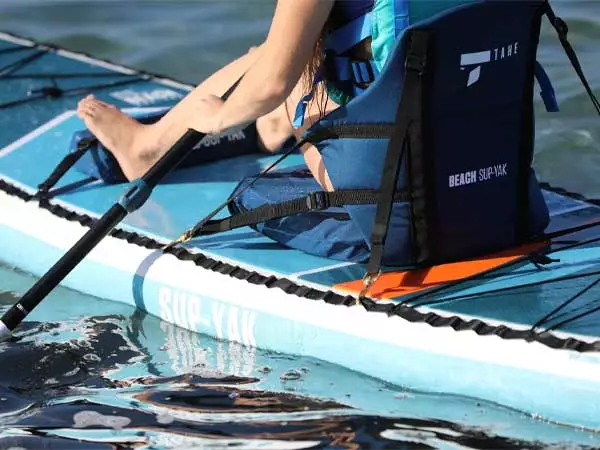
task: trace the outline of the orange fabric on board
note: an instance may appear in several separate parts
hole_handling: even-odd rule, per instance
[[[400,297],[407,294],[414,293],[452,282],[458,281],[496,268],[539,250],[548,245],[547,243],[537,243],[524,246],[481,258],[443,264],[435,266],[404,271],[382,273],[380,277],[369,290],[367,295],[372,298],[389,299]],[[363,283],[362,279],[335,285],[334,289],[352,294],[357,294],[363,289]]]

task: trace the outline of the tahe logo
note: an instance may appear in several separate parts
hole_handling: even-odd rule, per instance
[[[502,60],[517,55],[519,51],[519,42],[515,42],[515,43],[490,50],[482,51],[478,52],[461,54],[461,70],[465,70],[466,67],[471,68],[469,72],[467,83],[467,88],[478,82],[480,78],[482,65],[493,62]]]

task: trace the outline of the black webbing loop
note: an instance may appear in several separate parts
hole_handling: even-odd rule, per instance
[[[62,89],[57,87],[48,87],[28,92],[27,97],[0,103],[0,109],[5,109],[42,99],[62,97],[75,96],[82,94],[86,94],[97,90],[106,89],[132,84],[149,80],[147,75],[140,76],[132,75],[123,79],[112,82],[97,84],[88,86],[76,87],[66,89]],[[2,74],[0,72],[0,78],[2,78]]]
[[[45,97],[54,99],[62,97],[64,92],[59,86],[53,85],[55,86],[47,86],[39,88],[28,90],[28,96],[35,95],[41,95]]]
[[[325,210],[332,207],[341,207],[345,205],[353,205],[376,204],[379,200],[379,192],[375,190],[358,189],[354,190],[338,190],[331,192],[320,191],[312,192],[306,196],[275,204],[267,204],[248,211],[239,213],[223,219],[207,221],[192,233],[189,238],[223,232],[297,214]],[[409,194],[405,191],[398,191],[392,196],[394,202],[404,202],[409,201]]]
[[[7,65],[1,68],[0,69],[0,78],[7,76],[20,69],[43,56],[47,53],[45,50],[40,50],[29,55]]]
[[[429,39],[428,31],[415,30],[410,33],[410,42],[405,64],[405,77],[402,94],[397,111],[394,131],[389,142],[382,175],[380,195],[371,238],[371,252],[367,272],[373,274],[378,273],[382,263],[384,248],[388,232],[389,222],[401,164],[409,138],[410,129],[413,121],[420,120],[422,78],[427,62],[427,50]]]
[[[549,3],[546,1],[545,8],[545,13],[557,33],[562,46],[575,71],[580,79],[594,106],[599,115],[600,113],[600,102],[595,95],[590,86],[586,78],[576,53],[568,40],[568,27],[564,20],[556,16]]]
[[[24,51],[31,50],[31,47],[24,47],[19,45],[19,46],[12,47],[1,49],[0,50],[0,55],[8,54],[11,53]]]
[[[315,144],[328,139],[383,139],[390,138],[393,133],[394,127],[393,123],[360,123],[358,124],[336,124],[312,131],[306,136],[305,141],[309,143]]]
[[[90,139],[84,139],[79,142],[77,150],[71,152],[65,156],[47,178],[47,179],[38,185],[38,191],[33,197],[37,199],[44,199],[48,198],[50,189],[52,189],[64,175],[68,170],[72,168],[75,163],[88,151],[92,144],[96,142],[95,137]]]

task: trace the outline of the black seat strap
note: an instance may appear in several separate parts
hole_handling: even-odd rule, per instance
[[[63,159],[51,173],[47,178],[47,179],[38,185],[38,191],[33,197],[37,199],[47,199],[50,195],[50,190],[56,185],[69,169],[71,169],[84,154],[88,151],[92,144],[96,142],[95,138],[85,139],[80,141],[76,150],[66,155]]]
[[[210,220],[194,231],[189,238],[223,232],[272,220],[297,214],[306,213],[313,211],[321,211],[333,207],[341,207],[347,205],[377,204],[379,200],[379,192],[375,190],[357,189],[359,190],[339,190],[331,192],[320,191],[312,192],[306,196],[274,204],[267,204],[248,211],[238,213],[224,219]],[[408,201],[409,197],[408,193],[404,191],[397,191],[393,197],[393,201],[402,202]]]
[[[400,167],[406,148],[409,144],[411,129],[415,121],[419,123],[421,114],[422,86],[422,78],[426,65],[426,58],[429,36],[427,32],[418,30],[413,30],[410,36],[410,42],[405,64],[405,77],[402,94],[397,111],[394,131],[389,142],[382,175],[380,194],[375,220],[371,236],[371,253],[367,270],[371,274],[376,274],[380,271],[393,203],[394,194],[398,180]]]
[[[599,115],[600,113],[600,102],[595,95],[590,86],[586,78],[576,53],[568,40],[568,27],[564,20],[559,17],[557,17],[550,5],[549,2],[546,2],[545,9],[545,13],[557,33],[562,46],[576,73],[581,81],[593,104]]]

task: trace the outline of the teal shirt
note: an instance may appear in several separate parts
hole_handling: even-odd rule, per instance
[[[410,23],[415,23],[427,19],[440,12],[463,4],[472,3],[479,0],[415,0],[409,3],[410,15]]]
[[[472,3],[479,0],[407,0],[407,11],[395,11],[395,0],[376,0],[372,13],[372,51],[374,60],[377,68],[381,71],[395,43],[396,39],[404,30],[395,30],[395,20],[405,20],[407,25],[414,24],[429,18],[438,13],[457,6],[468,3]]]
[[[425,20],[440,12],[463,4],[476,2],[480,0],[406,0],[406,11],[396,11],[395,0],[376,0],[372,12],[371,47],[374,61],[378,71],[382,70],[395,44],[396,40],[404,30],[396,30],[395,20],[405,21],[406,26]],[[325,82],[325,87],[329,98],[339,105],[346,105],[353,97],[342,90],[332,82]]]

